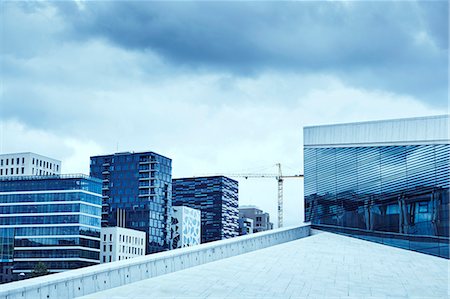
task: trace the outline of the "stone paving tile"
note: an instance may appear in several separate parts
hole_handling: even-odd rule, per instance
[[[448,260],[414,252],[329,233],[320,233],[309,237],[180,271],[82,297],[83,299],[150,298],[347,298],[448,298],[449,272],[450,266]]]

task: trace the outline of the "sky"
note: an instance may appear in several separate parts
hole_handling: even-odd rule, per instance
[[[276,173],[275,163],[281,163],[284,175],[298,174],[303,172],[303,126],[443,114],[448,113],[448,1],[341,1],[290,2],[278,1],[165,2],[149,1],[86,1],[22,2],[0,1],[0,153],[31,151],[61,160],[63,173],[89,173],[89,156],[126,151],[153,151],[171,158],[174,178],[214,174],[247,173]],[[276,224],[277,184],[275,179],[239,179],[239,203],[258,206],[269,212]],[[294,225],[303,222],[303,181],[296,179],[284,180],[284,225]]]

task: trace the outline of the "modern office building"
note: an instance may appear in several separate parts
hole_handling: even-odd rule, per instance
[[[239,235],[246,235],[254,233],[254,223],[253,219],[241,217],[239,219]]]
[[[100,259],[101,263],[104,263],[133,258],[139,256],[145,255],[146,241],[146,232],[120,227],[102,227],[101,232],[101,244],[100,248],[101,250]]]
[[[173,180],[173,205],[178,206],[187,206],[201,211],[201,243],[230,238],[237,236],[239,232],[238,217],[238,182],[229,178],[222,176],[182,178]]]
[[[201,214],[200,210],[195,209],[184,206],[172,206],[171,244],[171,248],[173,249],[192,246],[200,244],[201,238]]]
[[[450,163],[449,116],[427,117],[308,127],[304,127],[305,218],[316,227],[422,252],[449,258],[449,169]]]
[[[170,246],[170,216],[172,201],[171,159],[152,152],[143,152],[135,153],[125,152],[116,154],[91,157],[90,173],[92,177],[100,178],[103,182],[102,191],[103,199],[102,226],[120,226],[146,232],[147,245],[145,253],[150,253],[168,250]],[[118,218],[126,220],[119,225]]]
[[[20,153],[0,154],[0,177],[15,177],[19,176],[40,175],[45,176],[50,175],[61,174],[61,162],[57,160],[30,152],[26,152],[24,153]]]
[[[254,233],[273,229],[273,223],[270,222],[270,217],[269,213],[265,212],[262,211],[262,210],[255,206],[240,206],[239,209],[239,218],[248,218],[253,220],[253,231]]]
[[[1,273],[12,274],[9,278],[17,279],[17,274],[24,273],[27,278],[39,262],[44,263],[50,273],[63,271],[98,264],[100,260],[101,181],[84,175],[68,175],[36,176],[10,177],[0,178],[0,253]]]

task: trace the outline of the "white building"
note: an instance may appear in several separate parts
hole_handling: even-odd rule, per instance
[[[254,231],[254,220],[250,218],[240,217],[239,220],[239,235],[243,235],[252,234]]]
[[[111,262],[126,259],[130,259],[139,256],[145,255],[146,237],[145,232],[135,230],[121,227],[101,227],[101,250],[100,259],[101,263]]]
[[[200,244],[201,236],[201,214],[200,210],[195,209],[183,206],[172,206],[172,218],[171,233],[172,249],[180,248],[190,246],[196,245]]]
[[[8,177],[25,176],[36,175],[41,176],[61,174],[61,161],[40,155],[31,152],[27,152],[23,153],[0,154],[0,177]]]

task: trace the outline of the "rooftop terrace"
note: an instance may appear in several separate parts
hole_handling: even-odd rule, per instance
[[[331,297],[376,298],[449,298],[449,261],[445,259],[326,232],[320,232],[307,237],[194,267],[81,297],[82,299],[151,298],[288,298],[300,297],[315,298]]]

